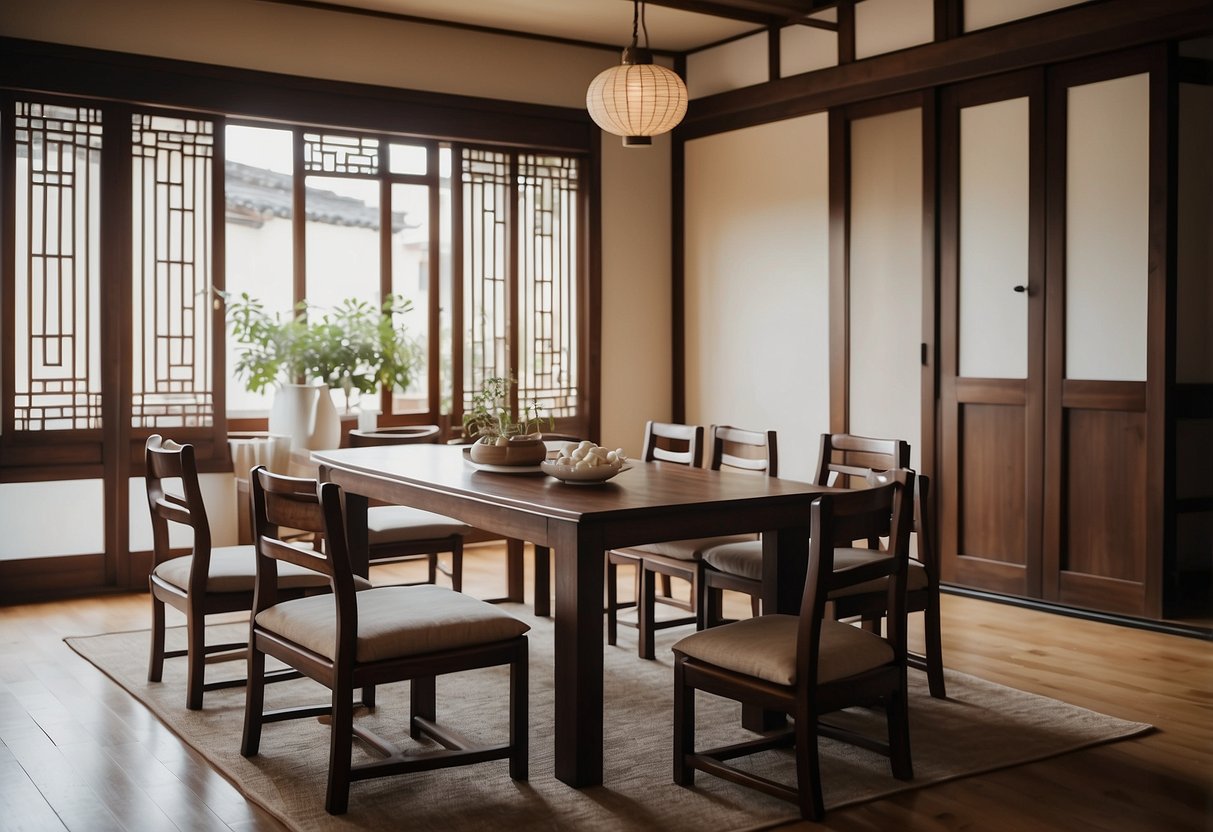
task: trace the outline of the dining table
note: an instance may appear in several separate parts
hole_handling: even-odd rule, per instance
[[[339,484],[344,491],[350,548],[355,571],[368,575],[366,509],[370,499],[432,511],[461,520],[477,528],[551,548],[555,567],[554,648],[554,774],[573,788],[603,783],[604,721],[603,678],[603,632],[604,552],[611,549],[688,538],[761,532],[763,544],[763,611],[798,612],[806,573],[811,501],[830,488],[797,481],[710,470],[660,462],[632,462],[612,480],[593,484],[567,483],[544,474],[537,466],[509,473],[484,469],[467,459],[465,446],[397,445],[313,451],[321,479]]]

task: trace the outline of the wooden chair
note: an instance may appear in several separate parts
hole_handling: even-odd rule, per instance
[[[252,609],[256,567],[254,546],[213,547],[208,517],[200,488],[193,446],[151,435],[145,444],[145,484],[152,525],[154,563],[148,579],[152,605],[152,633],[148,677],[149,682],[161,682],[165,658],[187,657],[186,708],[193,710],[202,708],[204,691],[244,685],[244,678],[205,683],[205,668],[209,657],[216,660],[220,654],[246,650],[246,642],[205,645],[205,616]],[[328,592],[328,581],[309,571],[292,567],[283,569],[278,579],[283,597],[297,597],[308,592]],[[187,649],[165,651],[165,603],[186,614]],[[170,522],[191,528],[193,539],[189,554],[173,553],[170,540]],[[165,480],[180,480],[180,494],[165,489]]]
[[[263,723],[325,715],[331,717],[328,783],[324,808],[333,815],[347,810],[351,781],[508,758],[510,777],[523,781],[527,776],[528,626],[490,604],[437,585],[372,587],[356,594],[339,485],[275,475],[258,466],[251,474],[258,571],[248,656],[249,676],[241,754],[246,757],[257,755]],[[495,746],[472,745],[458,733],[436,722],[436,675],[499,665],[510,665],[509,742]],[[353,724],[355,688],[373,701],[374,685],[410,680],[411,713],[409,728],[412,739],[430,738],[444,748],[410,754]],[[264,680],[267,654],[331,689],[331,704],[264,712]],[[276,571],[288,566],[313,570],[332,582],[332,594],[284,601],[277,594]],[[279,526],[324,532],[325,553],[280,539]],[[354,766],[351,756],[355,735],[383,758]]]
[[[378,563],[425,559],[427,563],[427,579],[421,583],[436,584],[438,571],[449,577],[454,590],[462,591],[464,538],[472,530],[469,525],[442,515],[410,507],[386,505],[372,505],[368,510],[368,536],[371,563]],[[405,444],[432,444],[438,441],[440,429],[437,425],[380,428],[374,431],[350,430],[349,443],[351,447],[362,447]],[[444,552],[451,552],[451,563],[448,568],[438,556]]]
[[[799,615],[769,614],[699,631],[674,645],[674,781],[691,787],[697,769],[796,803],[805,819],[820,820],[824,814],[817,738],[822,735],[845,740],[889,755],[894,778],[912,778],[907,702],[905,589],[914,473],[901,468],[882,486],[821,496],[813,504],[808,572]],[[696,689],[793,716],[795,727],[739,744],[707,750],[695,749],[695,694]],[[844,587],[876,580],[884,581],[887,588],[888,634],[887,638],[824,616],[829,594]],[[883,704],[888,720],[888,742],[854,735],[819,721],[823,715],[846,707]],[[726,763],[738,757],[788,745],[795,746],[796,788]],[[866,538],[887,528],[891,543],[882,556],[847,569],[839,568],[831,540]]]
[[[705,538],[652,544],[621,550],[623,557],[641,557],[641,584],[638,608],[638,653],[641,658],[655,659],[655,630],[692,623],[702,630],[704,611],[702,553],[714,547],[754,540],[752,535]],[[757,432],[726,426],[713,426],[711,433],[711,452],[709,456],[709,469],[716,470],[727,468],[764,473],[774,477],[778,471],[777,445],[775,431]],[[684,609],[693,614],[686,617],[657,621],[655,611],[658,602]],[[690,584],[689,602],[672,597],[669,587],[670,578],[678,578]],[[657,595],[656,582],[661,577],[663,594]]]
[[[910,666],[926,671],[932,697],[945,698],[939,611],[939,573],[928,500],[929,478],[921,475],[916,478],[913,529],[917,536],[917,553],[910,561],[907,604],[909,612],[924,612],[925,654],[909,653]],[[902,440],[876,439],[843,434],[822,434],[816,480],[816,484],[855,487],[874,470],[889,470],[909,466],[910,446]],[[748,594],[753,605],[761,594],[761,543],[740,543],[722,546],[704,553],[705,612],[706,626],[721,623],[722,590],[727,589]],[[835,615],[841,618],[861,616],[869,628],[879,626],[884,593],[880,586],[853,588],[835,600]],[[874,541],[869,541],[870,548],[877,548]]]

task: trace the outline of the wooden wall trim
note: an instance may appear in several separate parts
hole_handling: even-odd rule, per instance
[[[1213,5],[1207,0],[1106,0],[1072,7],[942,41],[753,86],[693,100],[680,131],[686,139],[821,111],[845,104],[1157,42],[1213,32]],[[840,57],[843,41],[840,31]]]
[[[686,181],[685,168],[685,139],[676,129],[671,138],[671,305],[672,312],[671,329],[671,420],[678,423],[684,422],[686,418],[686,360],[685,331],[686,327],[685,290],[686,282],[685,247],[686,217],[685,194]],[[676,62],[675,70],[682,77],[686,77],[686,61],[683,57]]]
[[[239,117],[498,144],[515,144],[563,151],[588,152],[595,128],[585,110],[320,79],[0,37],[0,87],[99,98],[118,98]]]
[[[832,434],[849,432],[849,321],[850,161],[849,122],[843,110],[831,110],[828,117],[829,155],[829,333],[829,429]]]

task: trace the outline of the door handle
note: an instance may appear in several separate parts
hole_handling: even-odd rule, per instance
[[[1013,287],[1013,291],[1017,293],[1025,293],[1030,294],[1029,287],[1025,285],[1017,285]]]

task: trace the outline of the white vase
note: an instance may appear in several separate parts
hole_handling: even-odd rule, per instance
[[[274,397],[269,417],[269,433],[291,437],[291,451],[308,449],[313,450],[338,448],[340,441],[340,422],[327,385],[323,384],[306,385],[290,384],[280,386]]]

